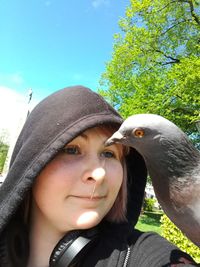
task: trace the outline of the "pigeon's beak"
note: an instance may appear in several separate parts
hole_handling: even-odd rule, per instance
[[[121,133],[117,131],[117,132],[114,133],[105,143],[106,146],[109,146],[115,143],[117,143],[121,141],[123,138],[124,140],[124,137]]]

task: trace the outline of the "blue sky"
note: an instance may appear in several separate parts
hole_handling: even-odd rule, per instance
[[[125,16],[126,7],[130,4],[128,0],[38,0],[0,0],[0,133],[5,130],[12,147],[27,115],[27,109],[31,110],[40,100],[57,90],[68,86],[80,84],[87,86],[94,90],[98,88],[100,76],[105,70],[105,63],[111,59],[113,47],[113,35],[121,31],[118,25],[119,19]],[[33,89],[33,97],[31,102],[27,107],[29,87]]]
[[[0,87],[13,90],[23,95],[27,95],[28,88],[32,88],[33,92],[33,98],[39,100],[57,90],[66,86],[81,84],[96,90],[101,75],[105,69],[105,63],[111,58],[113,43],[113,35],[120,31],[118,24],[119,18],[125,16],[125,10],[129,3],[128,0],[68,0],[1,0],[0,17]]]

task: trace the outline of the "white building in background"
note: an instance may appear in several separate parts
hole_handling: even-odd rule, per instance
[[[3,176],[6,175],[6,174],[8,170],[11,158],[12,153],[17,139],[22,128],[26,119],[27,115],[27,108],[23,108],[25,109],[22,109],[22,113],[20,117],[16,119],[16,121],[13,126],[16,126],[12,128],[14,129],[10,131],[9,132],[9,148],[8,152],[4,165],[3,172]]]
[[[7,156],[4,166],[3,172],[1,177],[0,178],[0,182],[4,179],[8,170],[11,156],[17,139],[20,132],[26,120],[28,114],[31,110],[33,108],[31,105],[32,94],[33,94],[32,90],[30,89],[27,95],[24,96],[8,88],[2,87],[0,87],[0,97],[1,95],[0,102],[0,131],[5,129],[8,134],[8,138],[7,136],[9,146],[9,150]]]
[[[147,184],[145,189],[146,197],[149,198],[155,198],[155,193],[152,185],[148,183]]]
[[[145,190],[145,197],[147,198],[151,198],[156,200],[155,205],[154,203],[155,208],[161,209],[160,208],[160,206],[157,200],[154,190],[153,186],[151,184],[147,183]]]
[[[0,175],[0,187],[3,182],[5,178],[5,176],[1,174]]]

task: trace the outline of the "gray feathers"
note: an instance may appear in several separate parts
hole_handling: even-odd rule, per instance
[[[200,246],[200,153],[192,144],[184,133],[174,124],[168,120],[160,116],[152,114],[139,114],[128,117],[118,130],[107,142],[107,146],[115,142],[134,147],[144,158],[157,198],[163,209],[168,216],[196,245]]]

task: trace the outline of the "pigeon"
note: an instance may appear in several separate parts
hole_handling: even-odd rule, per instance
[[[200,152],[196,149],[187,136],[182,130],[169,120],[161,116],[154,114],[139,114],[128,117],[117,131],[106,141],[106,145],[108,146],[114,143],[120,143],[134,148],[141,154],[144,159],[157,199],[163,210],[173,223],[195,244],[200,248]]]

